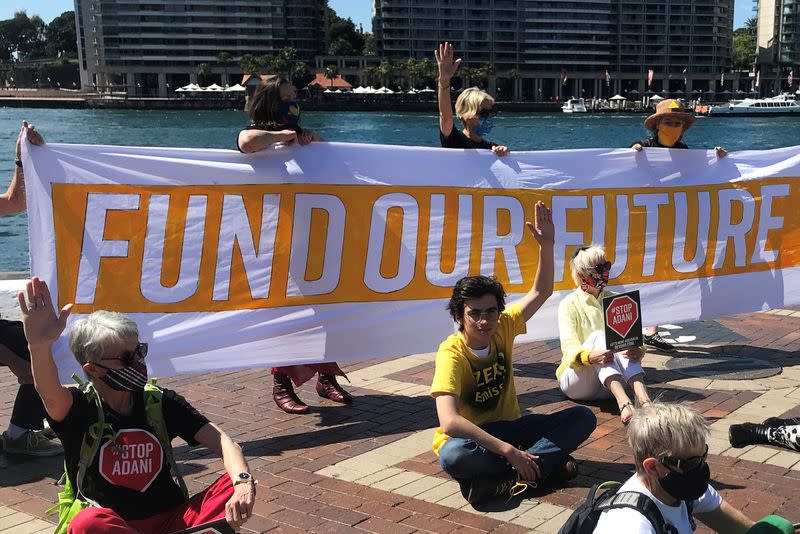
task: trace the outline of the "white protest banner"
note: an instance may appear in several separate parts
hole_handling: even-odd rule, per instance
[[[162,375],[285,364],[376,358],[434,351],[454,327],[444,308],[453,284],[462,276],[479,273],[498,276],[513,299],[531,288],[539,250],[524,226],[539,199],[552,207],[556,230],[556,293],[530,323],[521,341],[557,337],[556,309],[560,298],[574,289],[567,263],[576,247],[591,242],[604,245],[613,264],[611,285],[616,291],[640,290],[644,323],[677,322],[800,303],[800,147],[733,153],[719,160],[712,150],[602,149],[519,153],[500,159],[489,152],[356,144],[316,143],[309,146],[271,149],[251,156],[220,150],[64,145],[24,146],[33,273],[49,282],[60,306],[74,301],[74,318],[101,308],[128,313],[140,326],[142,340],[152,343],[148,363],[153,373]],[[76,368],[61,339],[56,352],[63,377]]]

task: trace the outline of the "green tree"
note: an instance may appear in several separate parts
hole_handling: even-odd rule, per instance
[[[270,73],[277,72],[276,65],[276,60],[275,56],[269,54],[265,54],[258,57],[256,61],[259,71],[266,73]]]
[[[361,29],[357,29],[352,20],[339,17],[333,9],[328,9],[327,34],[328,39],[327,46],[330,55],[352,55],[364,50],[365,43],[365,35]],[[335,43],[337,43],[337,50],[352,50],[352,52],[345,54],[331,52],[331,46]],[[338,43],[341,40],[349,44],[349,48],[343,43]]]
[[[45,32],[45,51],[47,56],[56,58],[67,57],[77,57],[77,39],[75,23],[75,15],[74,11],[66,11],[51,21],[47,26]]]
[[[258,73],[258,64],[255,57],[251,54],[245,54],[240,57],[239,65],[243,73],[252,75]]]
[[[328,49],[328,54],[335,56],[349,56],[356,55],[356,50],[348,40],[343,37],[339,37],[339,38],[331,43]]]
[[[297,87],[304,87],[309,83],[311,76],[311,70],[308,64],[300,60],[295,60],[291,68],[291,72],[290,76],[293,84]]]
[[[21,61],[41,58],[45,56],[45,40],[46,25],[42,19],[38,16],[29,17],[25,11],[17,11],[12,19],[0,21],[0,61]]]
[[[732,52],[733,69],[740,71],[749,71],[755,61],[757,50],[756,36],[757,24],[757,19],[751,18],[746,21],[745,26],[734,31],[733,35]]]
[[[284,47],[274,58],[271,68],[272,71],[277,74],[282,74],[287,76],[291,76],[291,72],[295,63],[298,59],[297,54],[297,50],[293,47]]]
[[[197,73],[199,82],[201,86],[205,86],[207,81],[207,77],[211,74],[212,70],[211,65],[207,63],[201,63],[197,65]]]
[[[379,82],[381,76],[376,66],[370,66],[363,69],[362,74],[362,78],[365,85],[369,86],[373,86]]]
[[[324,74],[325,78],[330,80],[330,87],[333,87],[333,81],[338,77],[339,73],[338,67],[332,65],[325,68]]]
[[[362,55],[371,57],[376,55],[376,48],[374,36],[372,33],[364,33],[364,45],[362,51]]]
[[[394,74],[396,70],[394,65],[388,61],[384,59],[377,67],[377,71],[381,78],[381,82],[383,86],[387,86],[389,83],[389,78]]]
[[[222,66],[225,77],[227,80],[228,68],[229,65],[233,59],[233,56],[229,53],[224,51],[217,54],[216,59],[218,64]]]

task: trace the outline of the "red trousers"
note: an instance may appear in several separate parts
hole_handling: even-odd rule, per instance
[[[195,495],[183,503],[170,510],[165,511],[145,519],[126,521],[110,508],[90,507],[77,514],[70,523],[68,534],[168,534],[225,517],[225,505],[232,496],[234,491],[231,479],[226,473],[204,491]]]

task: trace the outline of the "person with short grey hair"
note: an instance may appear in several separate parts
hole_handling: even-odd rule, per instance
[[[69,533],[74,534],[97,532],[112,533],[141,532],[167,534],[214,521],[226,521],[235,531],[250,518],[254,504],[256,485],[239,445],[174,391],[148,383],[147,368],[148,343],[140,339],[137,323],[120,313],[97,311],[75,322],[69,334],[69,346],[90,382],[80,387],[63,387],[52,354],[52,347],[65,328],[72,305],[68,304],[58,312],[54,307],[47,284],[34,277],[18,296],[36,390],[41,396],[51,426],[64,444],[66,473],[74,494],[90,505],[69,520]],[[225,473],[204,491],[190,498],[173,458],[171,441],[178,436],[191,445],[203,445],[223,458]]]
[[[644,494],[656,505],[666,523],[674,528],[675,534],[690,534],[694,531],[692,515],[716,532],[727,534],[745,534],[755,523],[722,499],[718,492],[710,485],[710,469],[707,462],[709,429],[705,418],[695,410],[685,405],[662,403],[656,401],[638,410],[630,422],[627,433],[629,443],[634,455],[636,473],[622,485],[618,492],[634,492]],[[634,508],[613,508],[601,514],[593,534],[656,534],[655,528],[643,514]]]

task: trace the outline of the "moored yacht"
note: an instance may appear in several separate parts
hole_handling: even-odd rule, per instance
[[[759,99],[748,99],[732,101],[723,105],[712,106],[709,112],[710,115],[725,116],[734,115],[738,116],[767,115],[784,115],[800,113],[800,104],[792,94],[783,94],[774,97]]]
[[[565,103],[562,107],[562,111],[566,113],[586,113],[587,111],[583,98],[571,98],[565,102]]]

